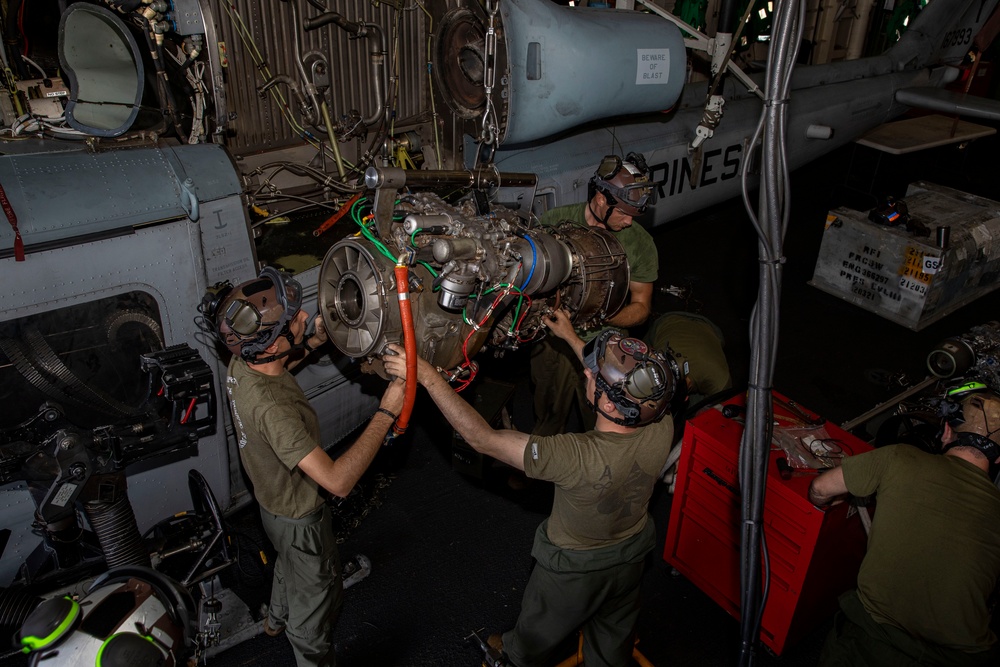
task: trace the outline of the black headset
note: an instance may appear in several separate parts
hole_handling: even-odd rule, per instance
[[[966,419],[964,412],[963,404],[968,397],[976,393],[988,391],[987,384],[977,381],[971,381],[947,390],[941,406],[941,415],[953,429],[965,423]],[[991,464],[1000,456],[1000,446],[989,437],[1000,431],[1000,427],[985,434],[966,431],[955,431],[956,440],[943,447],[943,453],[956,446],[966,446],[975,448],[985,456]],[[984,426],[989,429],[985,413],[984,415]]]
[[[197,629],[194,616],[195,604],[189,592],[167,576],[150,568],[141,566],[120,566],[106,572],[96,578],[87,590],[88,595],[102,588],[124,583],[133,578],[148,584],[164,607],[169,618],[182,632],[180,652],[182,656],[191,649]],[[83,621],[82,605],[69,597],[56,597],[42,601],[26,618],[18,634],[23,653],[35,653],[32,659],[33,664],[52,655],[38,653],[55,648],[78,629]],[[158,663],[159,649],[142,655],[142,650],[152,646],[140,634],[126,629],[108,636],[102,651],[105,658],[100,664],[111,665],[133,665],[137,656],[144,665]],[[93,612],[100,614],[100,608]]]

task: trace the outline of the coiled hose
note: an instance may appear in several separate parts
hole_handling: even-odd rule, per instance
[[[139,565],[150,567],[151,561],[137,526],[135,515],[127,494],[123,494],[114,502],[96,501],[84,502],[84,510],[89,522],[97,537],[109,569],[124,565]]]
[[[1,588],[0,593],[0,642],[6,642],[4,646],[12,646],[13,638],[27,617],[43,599],[31,594],[22,589],[13,589]]]

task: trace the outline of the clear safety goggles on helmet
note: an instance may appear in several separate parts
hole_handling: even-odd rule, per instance
[[[272,322],[265,322],[261,313],[255,305],[246,299],[234,299],[228,306],[224,315],[225,321],[233,333],[241,339],[254,338],[262,329],[281,325],[286,326],[300,309],[301,305],[302,289],[300,283],[290,276],[271,267],[266,267],[260,272],[260,286],[252,285],[244,289],[244,293],[256,293],[267,290],[273,287],[277,298],[283,310],[280,320]]]
[[[959,427],[971,420],[976,421],[981,417],[982,423],[982,428],[986,430],[984,437],[990,438],[1000,430],[1000,426],[991,430],[991,419],[984,400],[973,398],[977,394],[987,395],[989,388],[985,383],[977,381],[971,381],[947,390],[944,404],[941,411],[943,416],[953,428]],[[979,414],[970,416],[966,414],[966,404],[974,410],[978,410]]]
[[[285,316],[289,318],[293,316],[300,310],[302,301],[302,288],[300,283],[289,274],[278,270],[272,267],[265,267],[261,272],[260,277],[269,277],[277,288],[279,299],[285,309]]]
[[[636,210],[636,216],[644,213],[648,205],[655,203],[656,197],[655,184],[650,180],[644,157],[630,152],[623,161],[618,155],[608,155],[603,158],[595,174],[594,181],[597,187],[602,191],[613,196],[618,201]],[[617,185],[611,182],[624,168],[635,181],[627,185]]]

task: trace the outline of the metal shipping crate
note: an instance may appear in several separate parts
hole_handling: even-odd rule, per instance
[[[874,223],[868,219],[868,212],[842,208],[835,209],[829,214],[811,285],[913,330],[922,328],[996,288],[1000,263],[1000,203],[921,180],[910,185],[904,199],[911,217],[930,229],[930,236],[921,237],[909,232],[902,225],[894,227]],[[937,246],[937,227],[947,227],[949,239],[944,248]]]

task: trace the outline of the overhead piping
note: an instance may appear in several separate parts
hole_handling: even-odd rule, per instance
[[[357,38],[363,37],[369,40],[371,47],[369,54],[372,68],[372,80],[376,102],[376,109],[373,114],[363,119],[364,124],[370,127],[387,120],[386,115],[387,103],[385,97],[385,66],[387,50],[384,33],[379,25],[371,23],[350,21],[337,12],[325,12],[314,17],[307,19],[303,25],[306,31],[314,30],[329,24],[333,23]]]

